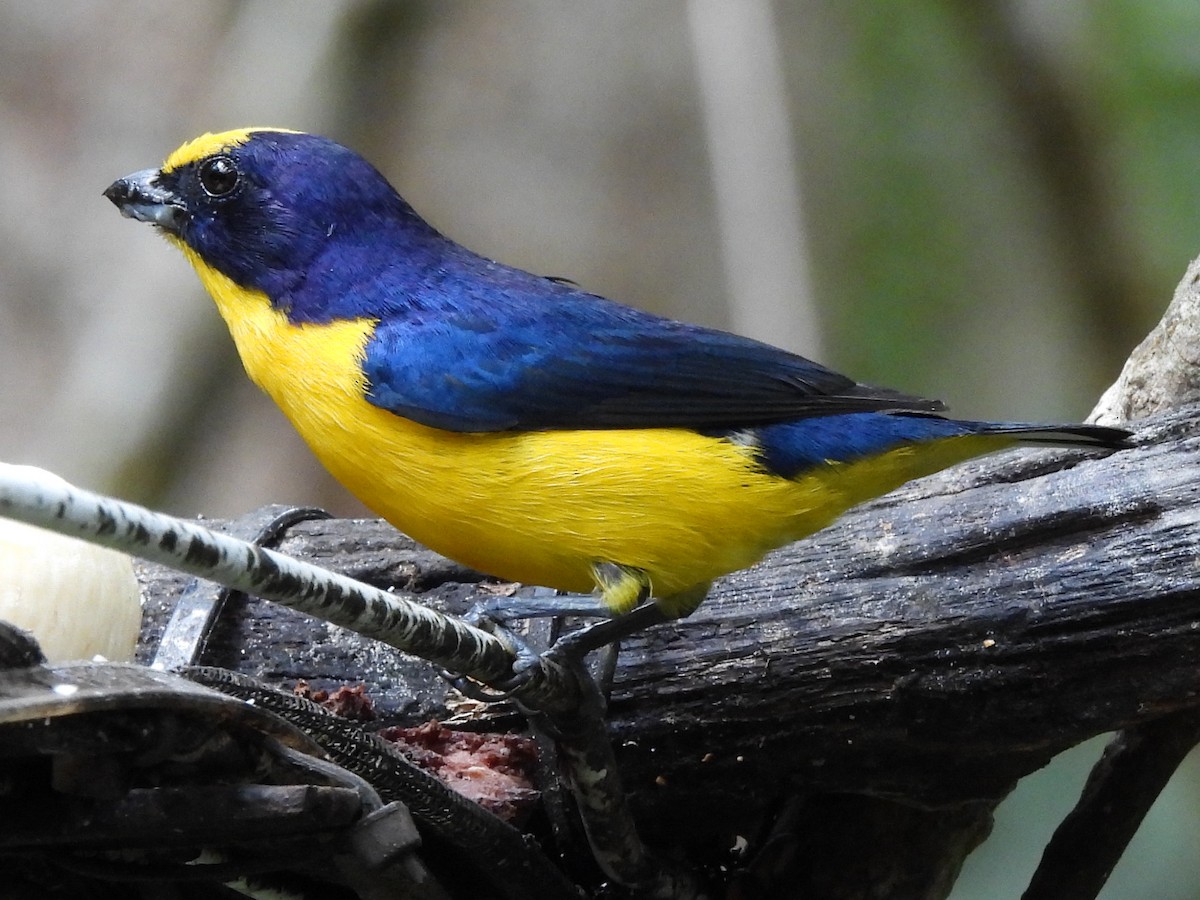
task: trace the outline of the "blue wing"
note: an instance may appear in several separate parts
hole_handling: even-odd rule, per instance
[[[380,321],[366,350],[363,366],[371,403],[428,426],[459,432],[644,427],[741,428],[817,415],[876,410],[934,411],[940,404],[862,385],[806,359],[750,339],[654,316],[583,292],[572,286],[490,263],[487,273],[469,273],[394,305]]]

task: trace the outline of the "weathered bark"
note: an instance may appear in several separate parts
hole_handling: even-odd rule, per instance
[[[1200,705],[1194,660],[1200,651],[1200,574],[1193,562],[1200,535],[1200,409],[1190,408],[1146,423],[1135,448],[1110,454],[1036,450],[1009,452],[914,484],[848,514],[839,524],[719,583],[699,613],[629,641],[620,656],[609,717],[618,755],[651,842],[729,847],[735,834],[752,836],[768,825],[782,797],[809,795],[819,831],[829,802],[840,803],[842,822],[852,821],[844,795],[892,799],[910,807],[955,811],[954,836],[985,834],[987,813],[1018,779],[1085,738]],[[229,607],[204,660],[276,681],[365,682],[389,715],[408,720],[447,715],[454,705],[432,667],[282,608],[252,600]],[[366,580],[423,592],[436,605],[460,611],[485,592],[476,576],[420,548],[379,522],[327,521],[296,525],[279,549]],[[892,838],[887,857],[926,874],[951,861],[930,861],[928,826],[909,827]],[[155,609],[167,609],[182,579],[147,566],[141,571]],[[476,711],[475,727],[511,727],[518,721],[501,709]],[[898,817],[872,800],[858,812],[872,823]],[[967,846],[948,835],[940,847],[960,861]],[[917,865],[913,841],[926,848]]]
[[[993,806],[1023,777],[1063,750],[1099,733],[1136,727],[1200,707],[1200,570],[1194,563],[1200,528],[1200,405],[1159,412],[1197,399],[1195,316],[1200,268],[1193,262],[1161,327],[1140,347],[1096,414],[1108,422],[1158,412],[1138,426],[1135,447],[1115,453],[1018,449],[919,481],[846,515],[837,525],[722,581],[694,616],[631,639],[621,653],[608,717],[620,764],[648,841],[691,850],[719,862],[736,837],[762,838],[776,825],[772,848],[743,880],[745,895],[786,896],[935,898],[946,895],[967,852],[986,835]],[[389,718],[406,721],[452,716],[477,728],[514,728],[521,720],[502,705],[483,709],[452,696],[428,664],[253,598],[228,608],[204,660],[285,684],[301,677],[317,685],[364,681]],[[375,584],[419,592],[434,606],[458,612],[499,589],[374,521],[324,521],[296,525],[279,549]],[[148,565],[141,570],[151,604],[143,650],[147,655],[183,578]]]

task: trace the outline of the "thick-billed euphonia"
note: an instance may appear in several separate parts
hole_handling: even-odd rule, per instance
[[[324,465],[365,504],[411,537],[456,560],[502,578],[577,592],[598,588],[608,609],[621,613],[651,595],[666,616],[686,616],[700,603],[714,578],[754,563],[768,551],[824,528],[850,507],[954,463],[1022,441],[1118,446],[1126,433],[1111,428],[961,421],[939,416],[942,404],[859,383],[792,353],[740,336],[659,317],[479,256],[435,231],[361,156],[327,138],[278,129],[244,129],[200,136],[172,153],[163,166],[120,178],[104,192],[124,214],[155,225],[191,262],[228,325],[248,375],[277,403]]]

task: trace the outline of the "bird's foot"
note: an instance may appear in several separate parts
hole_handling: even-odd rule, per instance
[[[620,641],[647,628],[666,622],[669,618],[653,600],[644,603],[629,612],[576,629],[558,638],[543,655],[560,660],[580,660],[593,650],[619,645]]]
[[[516,620],[561,619],[566,617],[609,618],[613,614],[600,598],[592,595],[574,594],[563,594],[549,588],[539,587],[521,587],[515,594],[494,596],[476,602],[464,616],[469,623],[492,622],[505,624]]]
[[[475,604],[465,617],[468,622],[500,637],[512,647],[515,658],[510,677],[484,686],[460,675],[443,673],[451,685],[467,696],[486,702],[517,698],[523,688],[543,666],[568,666],[580,663],[594,650],[604,650],[591,674],[607,697],[614,677],[620,640],[669,619],[653,601],[646,602],[629,612],[614,617],[600,598],[578,595],[561,595],[547,588],[524,588],[515,596],[499,597]],[[588,617],[602,620],[559,635],[565,617]],[[520,634],[508,624],[516,620],[526,620],[530,623]]]
[[[581,595],[561,595],[555,590],[542,587],[522,587],[514,594],[500,595],[477,601],[463,617],[468,623],[502,639],[510,646],[515,657],[509,677],[484,685],[455,673],[443,672],[442,676],[454,687],[466,696],[485,702],[495,702],[514,698],[539,668],[542,653],[556,642],[565,616],[606,617],[610,614],[597,598]],[[518,621],[524,623],[519,627],[512,627]]]

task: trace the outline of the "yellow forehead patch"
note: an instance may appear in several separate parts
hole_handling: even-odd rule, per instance
[[[214,134],[207,133],[184,144],[169,156],[162,167],[161,171],[168,172],[244,143],[255,132],[299,133],[291,129],[253,127],[232,130]]]

